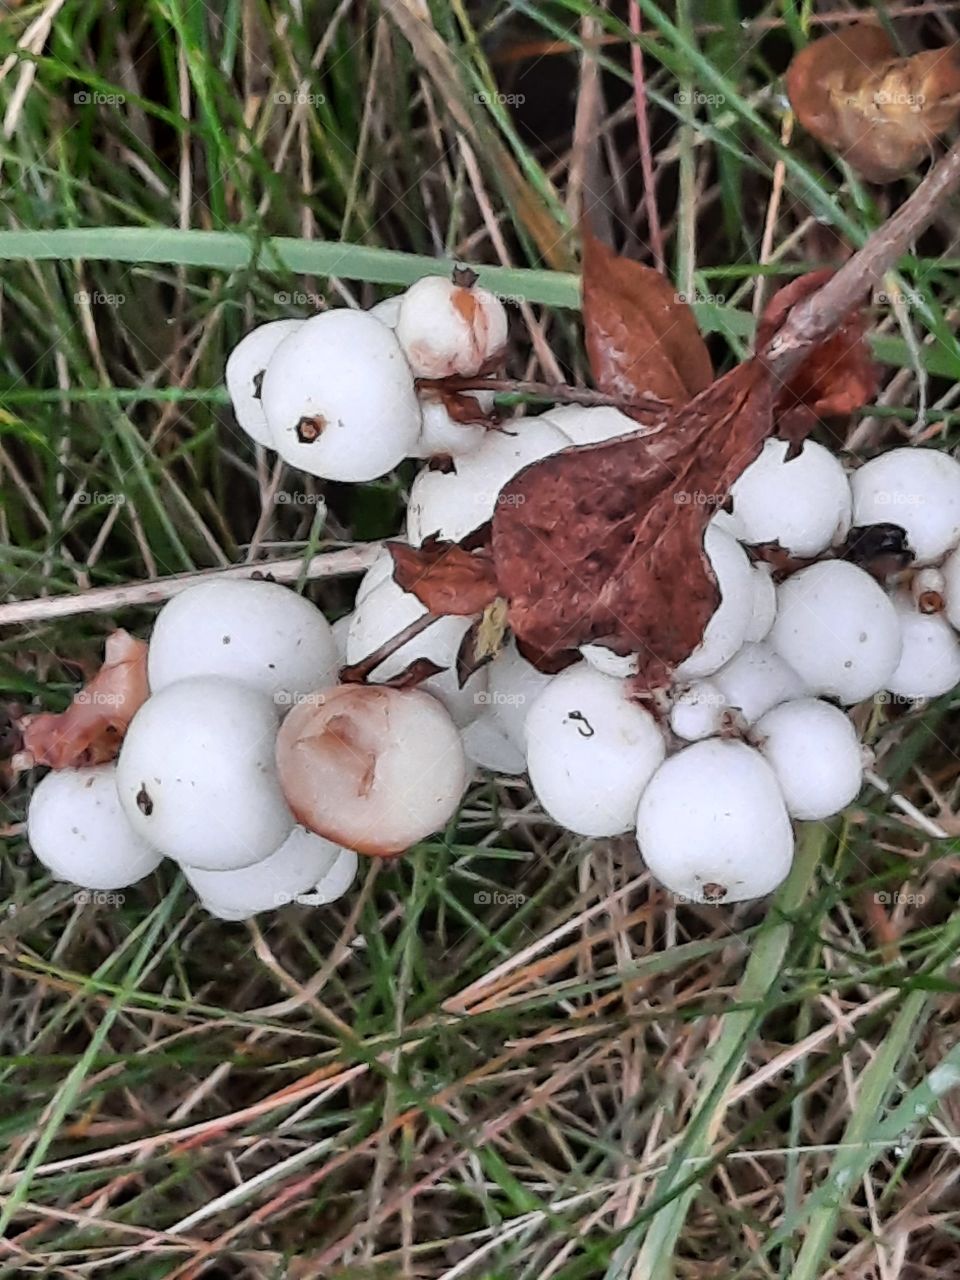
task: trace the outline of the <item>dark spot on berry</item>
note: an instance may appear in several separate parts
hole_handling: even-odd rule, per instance
[[[729,889],[725,886],[714,882],[710,882],[703,885],[703,893],[705,901],[709,903],[714,903],[721,902],[727,895]]]
[[[325,419],[319,414],[312,417],[305,416],[300,419],[295,429],[297,438],[300,443],[309,444],[316,442],[321,436],[327,424]]]
[[[451,274],[452,283],[456,286],[466,288],[471,288],[476,284],[479,277],[476,271],[468,267],[460,266],[455,266]]]
[[[231,642],[231,638],[228,634],[222,637],[222,643],[225,645],[229,645]]]
[[[150,816],[154,808],[154,802],[147,791],[146,787],[143,783],[136,797],[136,803],[139,810],[144,816]]]
[[[262,387],[265,371],[261,369],[254,377],[252,381],[253,389],[253,398],[260,400],[262,397]]]
[[[582,722],[578,727],[578,733],[585,738],[589,738],[595,735],[595,731],[587,719],[582,712],[577,710],[568,713],[568,720]]]

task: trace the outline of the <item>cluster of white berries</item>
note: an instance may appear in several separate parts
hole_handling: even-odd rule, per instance
[[[580,661],[553,677],[534,669],[512,640],[461,684],[456,659],[474,618],[443,616],[417,632],[428,611],[394,580],[392,556],[384,550],[359,584],[354,611],[331,627],[312,604],[274,583],[231,580],[190,588],[160,611],[149,650],[150,698],[133,720],[116,764],[50,774],[37,788],[28,814],[32,846],[55,874],[92,888],[113,889],[147,874],[163,855],[177,860],[209,911],[235,920],[292,899],[322,903],[344,892],[355,875],[357,852],[388,857],[450,823],[475,770],[528,776],[541,806],[555,822],[584,837],[611,837],[635,831],[647,867],[673,893],[698,902],[730,902],[768,894],[787,876],[793,855],[792,819],[823,819],[851,804],[861,788],[864,755],[848,709],[884,690],[908,700],[940,695],[960,681],[960,463],[934,448],[897,448],[848,473],[832,452],[809,440],[792,459],[784,442],[769,440],[708,525],[703,548],[719,585],[720,604],[663,698],[638,701],[629,682],[638,660],[584,644]],[[448,459],[420,470],[410,490],[405,536],[416,547],[432,536],[457,542],[490,520],[505,485],[525,466],[558,451],[635,432],[639,425],[612,407],[562,407],[488,431],[481,422],[494,396],[476,389],[477,422],[457,422],[423,380],[485,372],[506,344],[507,317],[497,298],[472,284],[429,277],[367,313],[344,310],[266,324],[245,337],[229,358],[226,380],[240,427],[294,466],[325,479],[362,482],[384,475],[406,457]],[[899,525],[913,559],[884,585],[858,564],[834,555],[852,527]],[[747,550],[767,543],[808,564],[778,581],[770,566]],[[366,662],[406,630],[412,635],[358,683],[337,683],[341,668]],[[388,683],[424,660],[432,673],[413,691]]]

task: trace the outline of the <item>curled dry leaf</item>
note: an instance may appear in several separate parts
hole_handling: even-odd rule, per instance
[[[873,400],[877,392],[878,376],[866,339],[864,318],[860,309],[853,309],[830,338],[818,346],[780,390],[774,407],[775,429],[779,436],[794,443],[802,441],[818,421],[848,415]],[[812,295],[835,274],[829,268],[796,278],[777,292],[766,307],[758,326],[756,349],[763,350],[781,327],[792,307]]]
[[[662,274],[639,263],[618,256],[583,227],[583,315],[586,348],[595,384],[600,390],[627,399],[651,395],[674,405],[684,404],[713,381],[712,363],[691,308],[679,297],[673,284]]]
[[[960,43],[900,58],[883,28],[864,22],[815,41],[795,56],[787,72],[786,85],[790,102],[801,124],[822,143],[838,151],[855,170],[871,182],[891,182],[913,170],[928,155],[934,139],[955,124],[960,114]]]
[[[639,653],[638,687],[655,688],[696,647],[719,600],[718,586],[702,552],[703,533],[711,515],[741,471],[756,457],[772,426],[773,390],[759,362],[751,361],[732,370],[671,416],[663,433],[652,437],[623,439],[553,455],[525,469],[504,488],[509,500],[499,504],[492,526],[492,549],[501,591],[509,599],[509,624],[527,649],[552,659],[571,655],[582,644],[598,641],[618,653]]]
[[[391,542],[387,544],[394,561],[394,579],[403,590],[413,593],[432,614],[465,616],[480,613],[495,600],[498,593],[495,571],[489,556],[483,551],[472,553],[457,544],[445,543],[433,537],[424,542],[420,548],[413,548],[401,543]]]
[[[124,630],[116,630],[106,640],[104,662],[98,673],[74,698],[69,708],[58,714],[45,713],[25,718],[21,723],[23,738],[21,761],[25,767],[44,765],[60,769],[108,762],[116,757],[130,721],[148,696],[147,667],[148,643],[134,638]]]

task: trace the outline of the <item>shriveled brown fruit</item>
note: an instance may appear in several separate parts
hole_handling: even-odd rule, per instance
[[[774,424],[777,435],[794,443],[802,441],[818,421],[848,415],[875,399],[878,385],[878,372],[869,350],[863,313],[858,308],[851,311],[833,335],[815,349],[777,394],[774,410]],[[758,327],[756,349],[762,352],[784,322],[791,308],[814,293],[832,277],[833,270],[828,268],[798,277],[777,292],[765,308]]]
[[[149,696],[147,677],[147,643],[133,637],[124,630],[117,630],[106,639],[104,662],[99,671],[74,698],[70,706],[61,714],[44,713],[26,718],[21,722],[23,741],[20,763],[25,767],[44,765],[60,769],[103,763],[116,758],[130,721]]]
[[[839,152],[852,167],[870,182],[892,182],[913,170],[929,153],[934,139],[954,125],[960,117],[960,43],[900,58],[882,27],[868,23],[858,23],[813,42],[794,57],[786,76],[787,94],[800,123],[823,144]]]
[[[595,385],[602,391],[628,399],[653,395],[673,406],[684,404],[713,382],[712,362],[690,306],[679,298],[675,286],[656,270],[615,254],[584,226],[582,271],[585,344]]]
[[[455,811],[466,784],[467,772],[459,731],[438,701],[422,691],[353,684],[315,692],[292,709],[279,730],[276,747],[277,772],[283,793],[297,821],[305,827],[361,854],[385,857],[394,856],[445,825]]]

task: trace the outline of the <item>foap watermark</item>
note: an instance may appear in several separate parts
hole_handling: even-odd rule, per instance
[[[519,106],[525,104],[526,98],[524,94],[495,92],[480,92],[474,95],[474,101],[478,104],[486,105]]]
[[[274,696],[274,702],[279,707],[290,708],[304,704],[317,707],[325,705],[327,699],[324,691],[315,691],[308,693],[303,693],[286,690],[280,690]]]
[[[925,505],[926,500],[923,494],[901,490],[877,490],[874,495],[874,500],[877,505],[890,506],[916,506]]]
[[[722,306],[726,305],[726,296],[722,294],[694,292],[690,293],[681,291],[674,295],[677,302],[689,305],[711,305]]]
[[[275,502],[280,505],[299,506],[309,507],[322,505],[325,501],[323,495],[303,492],[295,492],[279,491],[275,498]]]
[[[880,290],[874,295],[875,301],[878,305],[904,306],[917,308],[923,305],[924,299],[922,292],[918,290],[902,289]]]
[[[274,303],[281,306],[291,306],[311,307],[315,309],[324,309],[327,305],[325,294],[306,291],[281,291],[274,294]]]
[[[108,491],[95,491],[84,491],[76,495],[75,502],[79,505],[104,506],[123,506],[127,500],[124,494]]]
[[[909,892],[882,890],[874,894],[874,901],[880,905],[893,905],[920,906],[926,902],[926,895],[921,892]]]
[[[519,706],[524,704],[526,700],[526,695],[518,693],[506,693],[495,690],[482,690],[474,694],[474,704],[485,706]]]
[[[317,106],[324,105],[327,100],[323,93],[300,90],[293,91],[279,91],[273,95],[273,100],[277,105],[294,106]]]
[[[85,905],[108,906],[115,907],[123,905],[125,901],[125,894],[116,891],[80,889],[74,893],[73,898],[74,903],[81,906]]]
[[[74,104],[79,105],[112,106],[121,106],[125,104],[127,96],[122,93],[106,92],[98,90],[80,90],[73,95]]]
[[[474,895],[474,905],[523,905],[527,900],[525,895],[517,892],[497,890],[479,890]]]
[[[674,94],[674,100],[677,105],[692,106],[708,106],[712,107],[721,106],[727,101],[724,94],[715,92],[705,93],[699,90],[692,89],[680,91]]]
[[[526,500],[525,495],[520,493],[502,492],[497,495],[495,500],[497,505],[518,507],[523,505]]]
[[[126,301],[126,295],[122,293],[105,292],[100,290],[89,291],[85,290],[80,290],[74,293],[74,302],[79,305],[91,305],[115,307],[124,305]]]
[[[712,494],[698,489],[691,491],[678,491],[674,496],[674,502],[678,505],[711,506],[721,506],[726,499],[726,494]]]
[[[87,689],[83,689],[75,695],[74,702],[80,705],[115,707],[125,704],[125,695],[121,693]]]

